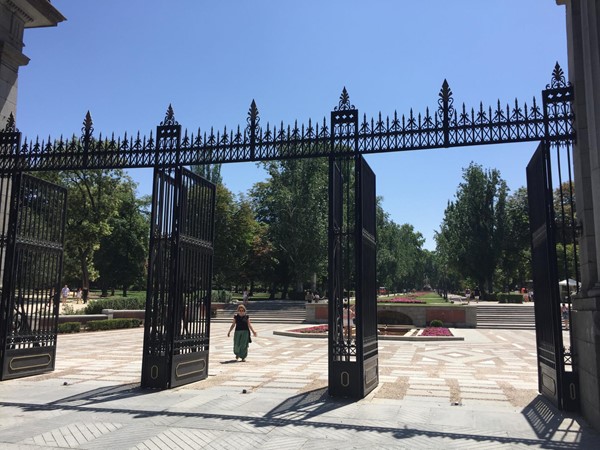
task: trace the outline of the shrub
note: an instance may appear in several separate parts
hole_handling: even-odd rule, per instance
[[[521,294],[510,294],[500,293],[502,294],[497,294],[497,296],[499,303],[523,303],[523,295]]]
[[[74,315],[78,314],[78,313],[73,306],[68,304],[64,304],[62,308],[62,315]]]
[[[494,293],[488,293],[484,296],[486,297],[481,300],[492,301],[497,301],[498,299],[498,295],[500,294]]]
[[[79,322],[63,322],[65,323],[60,323],[58,326],[58,333],[76,333],[80,332],[81,327],[81,323]]]
[[[430,322],[430,327],[443,327],[443,322],[441,320],[435,319]]]
[[[139,327],[142,321],[138,319],[109,319],[105,320],[101,320],[91,321],[86,324],[89,331],[110,330],[115,329],[134,328]]]
[[[101,314],[103,309],[126,310],[146,310],[146,298],[124,297],[114,297],[112,298],[107,298],[89,301],[84,310],[84,314]]]
[[[222,290],[213,290],[211,294],[211,301],[215,302],[226,303],[231,303],[233,298],[232,294],[230,291]]]

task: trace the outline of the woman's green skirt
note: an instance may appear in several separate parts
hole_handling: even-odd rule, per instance
[[[234,344],[233,349],[235,356],[244,359],[247,357],[249,344],[250,332],[247,330],[243,330],[241,331],[235,331],[234,338]]]

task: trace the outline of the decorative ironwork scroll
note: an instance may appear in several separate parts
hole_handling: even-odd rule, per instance
[[[493,106],[468,107],[464,104],[457,108],[452,90],[445,79],[438,96],[438,105],[435,111],[428,108],[422,113],[394,114],[360,119],[358,109],[351,104],[347,89],[343,89],[339,102],[333,113],[337,118],[358,123],[357,131],[340,129],[333,133],[335,145],[331,146],[332,132],[325,118],[320,122],[309,120],[307,124],[285,124],[260,126],[259,112],[255,101],[251,102],[246,126],[217,131],[213,128],[188,133],[175,121],[173,108],[169,106],[165,119],[157,128],[155,141],[153,134],[117,137],[93,136],[91,114],[86,115],[82,137],[74,139],[26,139],[21,144],[21,135],[14,126],[14,118],[0,134],[0,173],[60,169],[166,167],[248,161],[301,158],[320,156],[340,156],[348,152],[348,143],[361,154],[527,141],[572,141],[574,137],[572,108],[573,89],[565,80],[562,69],[556,64],[551,81],[542,92],[543,106],[539,105],[534,97],[531,103],[515,101],[512,105],[498,103]]]

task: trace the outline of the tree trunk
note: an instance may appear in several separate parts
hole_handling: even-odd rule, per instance
[[[80,254],[80,264],[82,277],[82,287],[85,291],[85,289],[89,290],[89,273],[87,265],[87,252],[84,252]]]

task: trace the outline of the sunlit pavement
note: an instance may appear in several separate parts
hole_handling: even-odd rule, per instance
[[[463,341],[442,342],[379,341],[379,387],[360,402],[327,397],[327,339],[307,339],[273,335],[274,330],[282,331],[302,327],[293,325],[257,324],[258,338],[253,338],[247,362],[235,362],[231,339],[226,337],[229,324],[217,323],[212,325],[209,379],[168,391],[150,391],[139,389],[143,333],[142,329],[113,331],[59,336],[56,371],[48,374],[0,383],[0,448],[101,448],[105,449],[148,448],[275,448],[279,449],[366,448],[600,448],[600,435],[588,427],[579,417],[560,413],[537,394],[535,331],[452,329]]]

